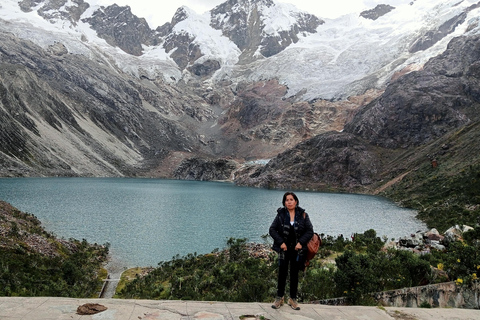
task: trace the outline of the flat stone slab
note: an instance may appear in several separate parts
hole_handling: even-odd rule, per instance
[[[270,303],[247,303],[151,300],[97,299],[85,299],[42,297],[23,298],[19,297],[0,297],[0,320],[70,320],[75,319],[112,320],[244,320],[368,320],[480,320],[480,310],[445,308],[413,308],[346,306],[333,306],[314,304],[300,304],[301,310],[296,311],[285,305],[279,309],[272,309]],[[105,310],[91,315],[83,315],[76,313],[79,307],[87,304],[97,304],[105,307]]]

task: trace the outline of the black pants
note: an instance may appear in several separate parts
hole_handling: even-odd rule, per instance
[[[290,298],[295,299],[297,297],[299,273],[299,261],[297,261],[297,250],[288,250],[288,251],[280,253],[279,258],[279,265],[278,282],[277,297],[283,297],[285,293],[286,282],[289,268],[290,268]]]

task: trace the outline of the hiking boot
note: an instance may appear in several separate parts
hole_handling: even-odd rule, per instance
[[[284,298],[282,297],[276,297],[276,298],[272,306],[272,308],[277,309],[279,309],[284,303]]]
[[[292,309],[296,310],[300,310],[300,306],[299,308],[298,304],[295,299],[289,298],[288,301],[288,305],[290,305]]]

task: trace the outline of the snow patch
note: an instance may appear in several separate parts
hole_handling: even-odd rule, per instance
[[[241,53],[237,46],[226,37],[222,35],[220,30],[213,29],[210,25],[210,13],[206,13],[201,15],[197,14],[193,11],[184,6],[183,8],[188,13],[188,18],[176,24],[172,31],[179,34],[185,33],[185,32],[195,37],[194,43],[198,45],[204,55],[195,62],[201,63],[209,59],[218,60],[221,65],[233,65],[238,62],[238,59]]]

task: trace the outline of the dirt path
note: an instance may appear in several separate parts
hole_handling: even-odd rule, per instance
[[[389,187],[396,183],[400,181],[407,175],[411,172],[411,170],[409,171],[404,173],[387,182],[387,183],[383,185],[379,188],[374,191],[374,195],[376,195],[382,192]]]

